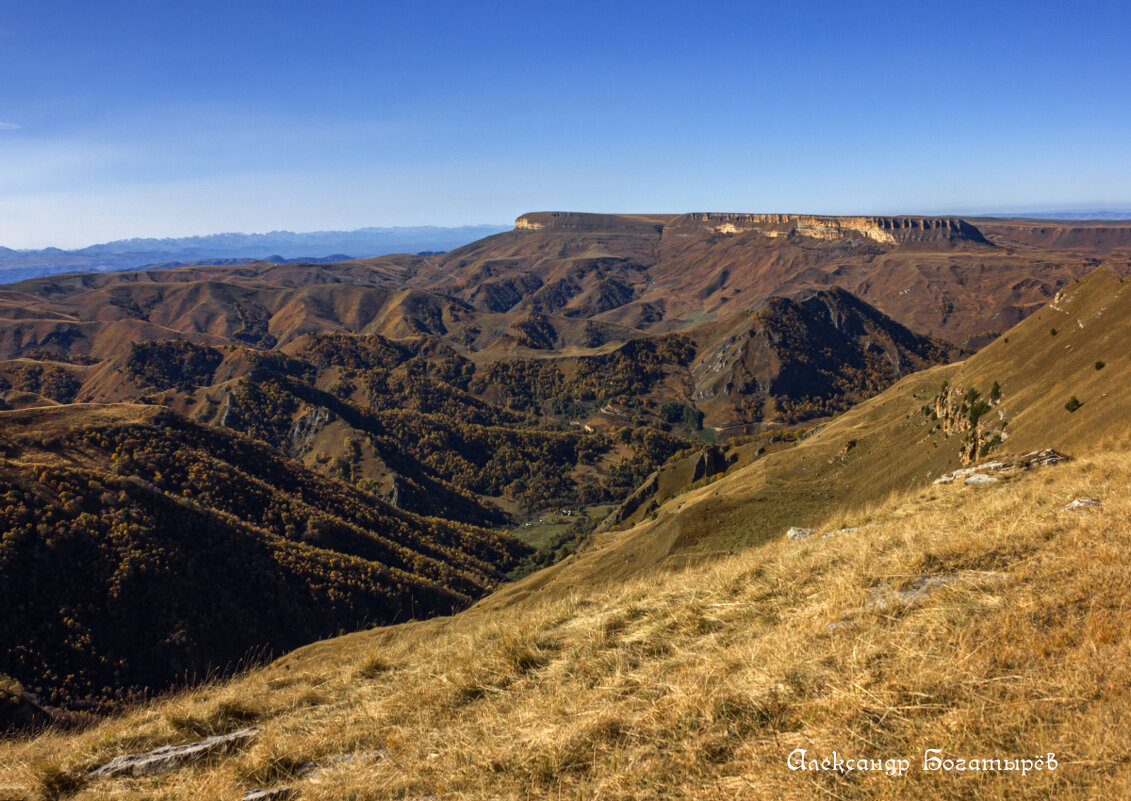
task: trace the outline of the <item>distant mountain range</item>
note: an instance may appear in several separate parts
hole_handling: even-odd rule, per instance
[[[1018,212],[997,212],[980,215],[985,217],[1006,218],[1035,219],[1080,220],[1084,221],[1097,220],[1120,220],[1131,219],[1131,210],[1125,209],[1121,210],[1097,210]]]
[[[241,264],[263,259],[277,263],[304,262],[332,262],[397,253],[413,253],[450,250],[489,235],[510,229],[509,224],[453,227],[420,226],[410,227],[369,227],[351,231],[323,231],[303,233],[281,231],[259,234],[230,233],[176,238],[135,238],[99,244],[76,250],[63,250],[51,247],[39,250],[15,250],[0,246],[0,284],[40,276],[79,271],[111,272],[153,266],[181,266],[205,263]]]

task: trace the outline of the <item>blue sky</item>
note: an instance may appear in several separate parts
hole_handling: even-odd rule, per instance
[[[285,2],[0,0],[0,245],[73,247],[123,237],[396,225],[507,222],[524,211],[554,209],[597,211],[787,211],[825,213],[931,213],[1131,206],[1131,11],[1125,3],[783,3]]]

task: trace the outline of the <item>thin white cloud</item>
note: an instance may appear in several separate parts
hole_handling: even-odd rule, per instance
[[[21,128],[20,124],[5,122],[0,122],[0,131],[17,130]]]

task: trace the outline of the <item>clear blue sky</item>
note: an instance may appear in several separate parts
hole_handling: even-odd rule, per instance
[[[524,211],[550,209],[677,212],[695,210],[899,213],[1131,206],[1131,12],[1126,2],[928,4],[902,3],[486,2],[226,2],[166,0],[0,0],[0,245],[71,247],[128,236],[396,225],[507,222]]]

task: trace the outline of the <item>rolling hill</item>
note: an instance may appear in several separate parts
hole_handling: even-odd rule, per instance
[[[13,357],[47,346],[102,358],[133,338],[189,337],[215,344],[234,341],[284,345],[311,331],[401,335],[426,332],[449,337],[474,350],[507,348],[510,327],[535,315],[547,316],[556,331],[554,345],[566,347],[685,329],[758,310],[771,296],[799,300],[825,288],[841,287],[916,332],[976,346],[1044,305],[1060,287],[1101,266],[1119,276],[1131,269],[1131,223],[939,218],[846,218],[753,214],[615,215],[537,213],[520,216],[515,228],[441,255],[384,257],[330,265],[264,263],[41,278],[10,285],[0,297],[0,356]]]
[[[142,791],[155,798],[235,797],[255,787],[284,788],[315,800],[378,792],[408,799],[448,793],[467,798],[573,797],[642,798],[1047,798],[1123,797],[1131,784],[1126,762],[1128,583],[1129,405],[1131,285],[1100,270],[1060,290],[1048,305],[964,361],[919,371],[803,435],[723,461],[700,485],[672,493],[643,520],[599,534],[575,556],[494,592],[457,616],[373,630],[312,644],[244,676],[168,698],[76,734],[56,732],[0,745],[0,785],[7,793],[123,799]],[[251,726],[259,730],[229,754],[153,777],[96,778],[90,772],[117,756]],[[791,770],[801,748],[810,756],[878,760],[876,770]],[[930,754],[980,763],[964,771],[926,770]],[[984,477],[977,483],[946,477],[966,465]],[[786,538],[794,525],[813,531]]]
[[[957,218],[889,217],[848,218],[766,214],[605,215],[554,212],[522,215],[514,231],[492,236],[429,261],[409,280],[498,312],[513,297],[517,304],[543,303],[548,294],[568,312],[594,308],[592,297],[615,297],[623,301],[614,308],[599,310],[594,319],[653,330],[674,330],[755,308],[770,296],[794,297],[832,286],[840,286],[915,331],[963,344],[1006,329],[1045,304],[1060,287],[1101,266],[1123,276],[1131,266],[1127,244],[1131,226],[1125,220],[1102,223],[1000,220],[972,222]]]
[[[967,360],[914,373],[891,388],[817,428],[785,453],[771,452],[701,488],[674,497],[629,531],[597,535],[585,552],[493,595],[486,603],[497,604],[538,592],[561,596],[587,586],[627,578],[661,564],[685,564],[774,540],[791,527],[807,527],[836,513],[852,520],[852,510],[880,501],[893,493],[920,489],[946,473],[1003,452],[1018,454],[1049,448],[1069,453],[1100,446],[1118,450],[1128,447],[1131,374],[1131,284],[1099,270],[1061,290],[1048,305]],[[1075,398],[1079,406],[1071,411],[1066,406]]]
[[[165,408],[132,404],[94,404],[0,412],[0,469],[6,494],[0,516],[0,576],[4,614],[0,616],[0,672],[15,677],[47,705],[100,712],[142,695],[232,669],[242,663],[342,631],[458,610],[494,586],[528,549],[505,534],[399,510],[348,484],[310,472],[262,444],[220,428],[200,426]]]
[[[773,298],[757,311],[663,336],[642,333],[585,348],[529,347],[518,330],[509,346],[476,351],[445,335],[401,330],[402,335],[309,333],[269,351],[257,328],[215,312],[200,325],[245,345],[213,345],[199,339],[132,339],[105,358],[41,348],[28,357],[0,362],[0,388],[9,407],[28,407],[54,403],[142,401],[170,406],[198,421],[233,428],[259,438],[312,469],[360,483],[406,509],[481,525],[497,525],[507,518],[500,508],[516,503],[523,511],[618,502],[672,453],[703,441],[788,425],[848,408],[909,372],[946,361],[955,349],[912,333],[844,291],[830,289],[800,302]],[[348,304],[361,287],[321,285],[335,304]],[[207,297],[230,300],[244,290],[236,283],[208,285]],[[201,283],[176,284],[189,292]]]

